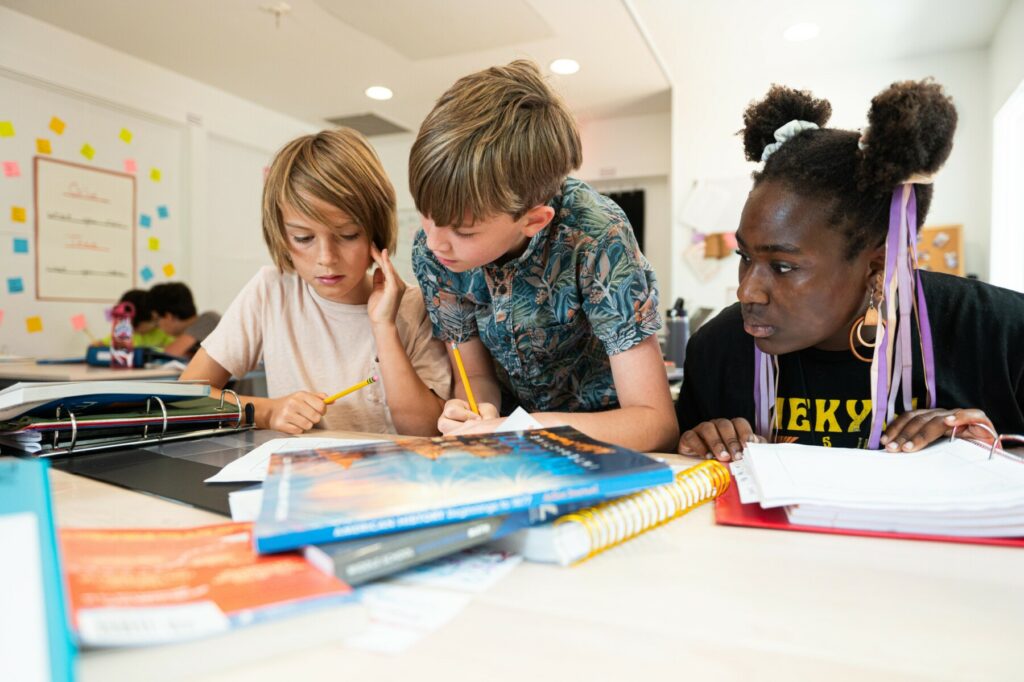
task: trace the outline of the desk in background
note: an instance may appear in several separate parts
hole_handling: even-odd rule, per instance
[[[458,679],[474,680],[691,678],[696,679],[1020,679],[1024,666],[1019,636],[1024,629],[1024,552],[1011,548],[866,538],[715,526],[709,504],[572,569],[524,563],[450,622],[403,654],[394,657],[345,648],[336,642],[271,654],[243,646],[234,634],[184,646],[203,647],[191,672],[204,671],[200,679],[234,680],[329,679]],[[54,470],[52,480],[58,526],[182,526],[221,522],[223,517]],[[83,654],[80,673],[85,682],[116,679],[127,670],[138,680],[181,678],[188,650],[177,646]],[[277,639],[296,640],[310,628],[307,621],[287,619],[262,626]],[[369,437],[365,434],[320,431],[315,436]]]
[[[21,381],[55,382],[113,380],[135,380],[176,379],[181,373],[180,369],[161,368],[143,369],[145,368],[118,369],[90,366],[85,363],[61,364],[38,364],[34,361],[0,363],[0,389]]]

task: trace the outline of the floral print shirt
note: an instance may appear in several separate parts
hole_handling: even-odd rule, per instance
[[[439,263],[427,246],[422,229],[415,238],[412,256],[414,271],[421,287],[436,338],[460,343],[478,335],[495,360],[495,368],[504,393],[502,413],[508,413],[517,403],[529,411],[599,411],[619,406],[608,358],[631,348],[659,330],[658,291],[654,272],[638,246],[631,226],[619,206],[581,181],[569,178],[549,204],[556,211],[552,222],[533,237],[520,257],[456,274]]]

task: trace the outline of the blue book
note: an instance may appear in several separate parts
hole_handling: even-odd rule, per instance
[[[61,681],[74,679],[75,651],[65,605],[64,586],[52,516],[47,461],[0,458],[0,542],[4,556],[0,570],[0,631],[5,634],[0,646],[0,680],[45,679]]]
[[[310,545],[513,513],[546,504],[564,504],[615,497],[672,481],[671,468],[639,452],[596,441],[569,427],[529,431],[442,438],[405,439],[396,442],[273,454],[271,459],[260,513],[254,528],[255,546],[259,553],[272,553]]]

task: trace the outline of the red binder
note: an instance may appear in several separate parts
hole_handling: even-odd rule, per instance
[[[783,507],[764,509],[757,503],[741,504],[736,486],[732,485],[715,501],[715,519],[717,524],[785,530],[874,537],[989,545],[995,545],[1013,547],[1024,547],[1024,537],[999,538],[912,534],[864,530],[856,530],[792,524],[788,520]]]

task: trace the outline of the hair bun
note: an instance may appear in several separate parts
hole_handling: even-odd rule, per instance
[[[773,84],[763,99],[750,103],[744,113],[743,141],[746,159],[760,163],[764,147],[775,142],[774,132],[780,127],[793,120],[801,120],[811,122],[823,128],[831,116],[831,105],[827,100],[814,98],[809,91],[795,89]]]
[[[881,193],[890,191],[911,176],[917,174],[932,174],[942,166],[950,154],[958,116],[952,101],[944,92],[941,86],[930,79],[897,82],[873,98],[868,115],[869,127],[863,139],[864,149],[858,176],[858,189],[865,191],[874,189]]]

